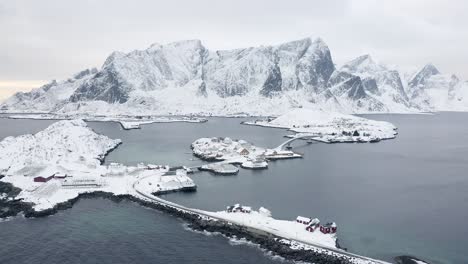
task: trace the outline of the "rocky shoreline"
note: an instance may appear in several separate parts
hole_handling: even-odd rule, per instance
[[[102,198],[110,200],[114,202],[131,201],[146,207],[156,209],[177,217],[187,222],[190,228],[199,231],[217,232],[232,238],[243,238],[253,243],[257,244],[263,249],[289,260],[315,263],[320,264],[336,264],[341,263],[346,264],[351,263],[348,257],[343,256],[339,257],[303,249],[293,249],[286,243],[277,238],[267,234],[261,234],[243,227],[206,219],[198,215],[180,211],[174,208],[164,205],[142,200],[130,195],[117,195],[107,192],[98,191],[90,193],[83,193],[72,199],[56,205],[52,208],[38,212],[33,209],[33,205],[17,199],[0,199],[0,219],[16,216],[21,213],[27,218],[31,218],[44,217],[55,214],[59,211],[72,208],[75,203],[82,199]],[[21,191],[10,184],[0,181],[0,193],[4,193],[9,197],[14,197]]]
[[[402,256],[398,256],[394,258],[397,264],[412,264],[425,263],[429,264],[429,262],[422,260],[416,257],[411,256],[407,256],[406,255]]]

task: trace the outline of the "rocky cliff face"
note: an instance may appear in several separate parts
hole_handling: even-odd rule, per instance
[[[343,71],[361,77],[364,89],[369,95],[383,104],[389,110],[401,108],[410,108],[410,104],[408,96],[405,91],[402,80],[398,71],[389,69],[385,66],[377,63],[368,55],[363,55],[345,64],[341,69]]]
[[[420,108],[432,111],[442,110],[449,111],[468,111],[468,86],[466,82],[460,81],[458,77],[454,75],[448,75],[440,73],[438,69],[432,64],[426,65],[411,78],[408,83],[408,93],[413,103],[419,106]]]
[[[279,113],[285,109],[298,106],[329,109],[350,112],[400,112],[444,109],[450,106],[461,108],[468,106],[465,94],[466,84],[457,78],[444,76],[432,65],[428,65],[407,81],[402,79],[399,72],[376,62],[368,55],[361,56],[336,69],[328,46],[320,39],[307,38],[274,46],[263,46],[232,50],[209,51],[199,40],[181,41],[164,45],[154,44],[146,50],[139,50],[128,53],[114,52],[106,60],[100,70],[86,70],[65,81],[58,82],[54,81],[28,93],[18,93],[3,103],[0,108],[5,111],[41,111],[62,112],[104,109],[111,112],[114,108],[121,112],[148,111],[147,114],[200,113],[224,114],[240,112],[262,114],[270,114],[275,104]],[[441,95],[445,98],[443,103],[432,97]]]

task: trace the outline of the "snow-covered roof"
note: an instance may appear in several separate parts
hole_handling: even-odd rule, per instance
[[[307,222],[311,221],[311,219],[307,217],[297,216],[296,220],[299,221]]]
[[[327,223],[324,225],[322,226],[327,227],[337,227],[337,226],[335,222],[331,222]]]

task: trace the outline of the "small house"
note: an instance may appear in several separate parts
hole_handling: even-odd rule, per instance
[[[320,220],[316,218],[312,219],[311,221],[306,228],[307,231],[312,232],[313,232],[320,227]]]
[[[325,234],[334,233],[336,233],[337,229],[336,223],[332,222],[333,223],[328,223],[324,225],[320,226],[320,231]]]
[[[67,174],[65,174],[55,173],[53,176],[53,178],[58,179],[63,179],[67,177]]]
[[[251,207],[245,206],[241,206],[241,212],[244,213],[251,213]]]
[[[227,211],[229,213],[233,212],[234,208],[234,206],[227,206],[226,212]]]
[[[241,148],[236,152],[239,154],[244,156],[249,155],[249,151],[245,148]]]
[[[307,217],[297,216],[296,221],[298,223],[305,224],[303,225],[308,225],[311,221],[311,219]]]
[[[241,207],[240,204],[236,204],[232,206],[228,206],[227,208],[227,212],[239,212]]]
[[[47,182],[53,178],[54,176],[45,177],[39,176],[34,178],[34,182]]]

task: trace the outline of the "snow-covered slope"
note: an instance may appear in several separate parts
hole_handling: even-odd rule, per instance
[[[43,112],[53,111],[54,108],[58,108],[68,101],[78,87],[80,87],[90,78],[97,73],[97,69],[88,69],[75,74],[73,77],[63,81],[58,82],[54,80],[49,83],[29,92],[19,92],[15,94],[0,105],[0,109],[5,108],[14,111]]]
[[[351,113],[376,112],[406,112],[432,110],[464,110],[468,108],[466,97],[466,83],[455,78],[438,77],[440,72],[434,67],[426,67],[408,81],[402,79],[399,72],[376,62],[368,55],[359,57],[336,69],[328,46],[319,38],[307,38],[272,46],[264,46],[230,50],[209,51],[199,40],[188,40],[163,45],[155,44],[144,50],[137,50],[129,53],[115,52],[108,57],[100,70],[86,70],[65,81],[58,82],[54,81],[29,93],[17,93],[0,105],[0,110],[6,112],[29,112],[82,113],[101,115],[127,114],[134,115],[173,115],[177,114],[232,115],[241,113],[253,115],[280,115],[295,107],[330,110]]]
[[[65,168],[71,164],[89,167],[95,167],[99,165],[101,160],[108,151],[120,144],[121,140],[114,140],[102,135],[98,135],[90,129],[84,121],[80,120],[73,120],[69,121],[60,121],[53,124],[44,130],[33,135],[29,134],[16,137],[8,137],[0,142],[0,151],[1,155],[0,164],[0,171],[4,171],[6,175],[11,174],[17,174],[19,170],[24,170],[25,166],[34,171],[22,171],[21,175],[27,175],[31,173],[37,175],[53,175],[54,171],[47,172],[43,171],[43,168],[55,169],[60,167]]]

